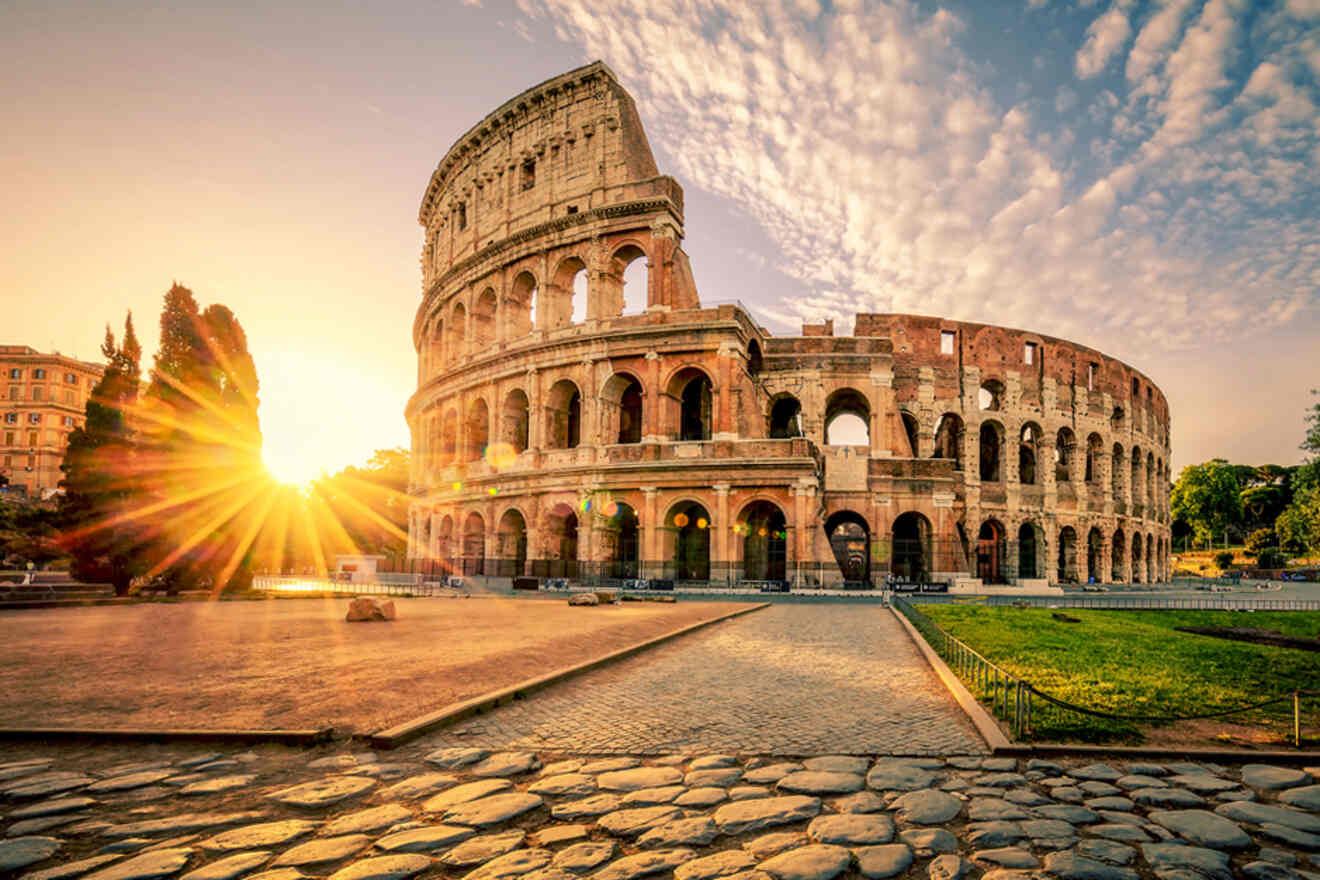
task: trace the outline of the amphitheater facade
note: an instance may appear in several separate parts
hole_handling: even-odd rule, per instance
[[[413,449],[409,558],[444,570],[491,577],[652,578],[717,587],[736,585],[864,588],[895,581],[1034,586],[1064,582],[1145,582],[1166,579],[1169,569],[1169,407],[1147,376],[1084,345],[1023,330],[903,314],[858,314],[852,336],[834,335],[832,322],[803,326],[798,336],[772,336],[738,302],[703,307],[685,252],[682,188],[659,171],[633,101],[606,65],[595,63],[550,79],[506,102],[457,140],[434,172],[421,203],[423,297],[413,325],[419,384],[407,407]]]

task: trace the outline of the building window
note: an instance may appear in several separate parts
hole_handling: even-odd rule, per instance
[[[1087,381],[1087,385],[1088,391],[1095,391],[1095,380],[1098,366],[1099,365],[1093,362],[1088,364]]]
[[[11,368],[9,371],[9,378],[13,380],[22,379],[22,372],[21,368]]]
[[[30,413],[28,419],[29,424],[38,425],[41,423],[41,413]]]
[[[940,353],[943,355],[950,355],[954,353],[955,331],[941,331],[940,338]]]
[[[466,206],[465,202],[459,202],[456,209],[457,217],[457,227],[459,231],[466,229],[467,223]]]
[[[72,416],[64,416],[62,422],[65,427],[74,427],[74,420]]]
[[[1024,348],[1024,364],[1031,365],[1036,363],[1036,357],[1037,343],[1033,342],[1026,342]]]
[[[29,431],[27,437],[28,441],[27,445],[30,447],[35,447],[38,443],[38,431]]]
[[[67,404],[76,405],[76,395],[74,391],[66,390],[63,396],[64,402]]]
[[[6,431],[4,437],[5,435],[5,446],[13,446],[15,443],[15,433],[11,431]]]
[[[19,420],[19,416],[18,413],[10,412],[5,414],[5,424],[17,424]]]
[[[12,466],[13,461],[11,460],[13,459],[12,455],[4,455],[4,466],[8,467]]]
[[[20,399],[21,389],[19,386],[10,386],[8,390],[8,396],[10,400],[14,400],[16,401]]]
[[[27,457],[27,469],[30,470],[36,465],[36,456],[30,453]]]
[[[527,160],[521,165],[520,186],[522,191],[526,191],[532,189],[535,183],[535,160]]]
[[[39,380],[46,378],[46,370],[41,368],[37,368],[33,370],[33,378]]]
[[[32,401],[41,401],[43,396],[43,390],[41,386],[34,386],[32,389]]]
[[[77,384],[77,378],[76,374],[71,372],[65,374],[65,380],[66,384],[75,385]]]

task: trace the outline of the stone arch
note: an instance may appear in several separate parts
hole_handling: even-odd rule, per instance
[[[475,511],[469,513],[464,521],[462,541],[462,570],[465,575],[485,575],[485,526],[483,517]]]
[[[1115,442],[1112,447],[1111,454],[1111,494],[1116,502],[1121,501],[1121,490],[1124,461],[1123,448],[1120,443]]]
[[[1147,503],[1152,509],[1145,511],[1146,518],[1153,518],[1153,510],[1155,503],[1156,496],[1155,492],[1156,488],[1155,477],[1155,458],[1153,452],[1148,451],[1147,454],[1145,476],[1146,481],[1145,492],[1145,498]]]
[[[787,523],[785,515],[778,505],[768,500],[755,500],[745,506],[740,513],[734,527],[735,533],[742,535],[742,579],[753,581],[787,581]]]
[[[451,360],[460,361],[466,353],[466,308],[462,302],[456,301],[452,307],[450,315],[450,334],[448,342],[448,348]]]
[[[550,507],[544,514],[545,527],[543,532],[545,545],[544,559],[547,577],[572,578],[579,577],[579,518],[576,510],[566,502],[559,502]]]
[[[508,445],[514,454],[521,453],[529,447],[529,403],[525,392],[520,388],[514,388],[508,392],[502,407],[500,440]]]
[[[445,366],[444,332],[444,321],[442,315],[434,315],[428,330],[425,342],[427,353],[427,373],[438,371]]]
[[[695,366],[685,366],[673,373],[666,386],[666,398],[669,411],[667,421],[671,428],[671,436],[678,441],[702,441],[711,439],[713,419],[713,383],[705,371]]]
[[[763,357],[761,347],[757,340],[753,339],[748,341],[746,359],[746,370],[750,376],[757,376],[763,368]]]
[[[1085,482],[1091,485],[1099,486],[1101,477],[1101,461],[1104,449],[1103,441],[1099,434],[1092,432],[1087,439],[1085,470]]]
[[[851,510],[840,510],[831,515],[824,524],[832,552],[842,574],[845,586],[869,588],[871,584],[871,532],[869,524],[861,514]]]
[[[913,414],[905,410],[900,410],[900,416],[908,447],[908,455],[899,457],[917,458],[919,451],[919,440],[920,430],[918,418]]]
[[[938,426],[935,433],[933,458],[953,459],[955,471],[962,469],[963,422],[959,415],[952,413],[944,413],[940,418]]]
[[[1122,527],[1117,527],[1113,534],[1111,542],[1111,564],[1110,581],[1116,583],[1121,583],[1123,579],[1123,564],[1125,560],[1126,548],[1125,536]]]
[[[629,579],[638,577],[640,572],[640,521],[636,510],[626,502],[611,500],[602,507],[598,530],[607,567],[607,577]]]
[[[1037,464],[1039,457],[1040,444],[1043,436],[1041,428],[1035,422],[1027,422],[1022,427],[1019,438],[1018,461],[1019,482],[1026,485],[1034,485],[1038,483]]]
[[[608,278],[610,287],[602,297],[601,309],[604,316],[633,315],[645,313],[648,307],[649,274],[650,269],[645,250],[638,244],[630,241],[616,248],[610,257]]]
[[[453,517],[447,513],[442,519],[438,527],[433,530],[432,539],[435,548],[434,557],[444,563],[445,567],[451,570],[455,569],[454,560],[460,551],[454,539],[454,532],[455,526]]]
[[[1102,567],[1104,544],[1104,537],[1099,527],[1094,526],[1088,531],[1087,542],[1087,583],[1100,583],[1104,581],[1105,577]]]
[[[869,400],[865,394],[855,389],[846,387],[835,390],[826,400],[824,427],[826,445],[840,445],[871,446],[870,425],[871,409]]]
[[[977,539],[977,575],[984,584],[1006,584],[1006,559],[1007,555],[1006,536],[1003,525],[996,519],[991,518],[984,521],[979,528]]]
[[[432,529],[431,518],[428,511],[422,511],[420,516],[414,515],[415,528],[414,535],[414,550],[413,554],[414,558],[428,559],[432,557],[431,533]]]
[[[542,307],[538,315],[538,329],[551,330],[585,321],[587,317],[587,264],[580,257],[573,255],[561,260],[552,276],[552,281],[543,297]]]
[[[783,439],[803,436],[801,412],[801,404],[794,395],[783,393],[772,398],[768,415],[768,436],[772,439]]]
[[[497,575],[507,577],[519,577],[525,574],[527,557],[527,532],[525,516],[517,507],[511,506],[503,512],[498,522],[496,555]]]
[[[477,461],[484,457],[489,441],[489,429],[490,423],[489,408],[483,398],[477,397],[468,406],[465,430],[466,449],[464,459],[468,461]]]
[[[507,300],[507,308],[505,312],[505,331],[509,338],[516,339],[526,336],[535,329],[538,304],[539,285],[534,275],[528,271],[521,271],[513,280]]]
[[[982,422],[979,431],[979,473],[982,482],[1001,482],[1003,478],[1002,455],[1004,429],[1000,423],[993,420]]]
[[[612,375],[603,385],[600,397],[602,404],[602,442],[622,444],[640,443],[642,438],[643,420],[644,390],[639,378],[627,372],[619,372]]]
[[[1130,470],[1129,489],[1133,506],[1143,504],[1144,491],[1144,482],[1141,478],[1140,470],[1143,458],[1142,450],[1137,446],[1133,446],[1130,455]]]
[[[1057,544],[1057,579],[1059,583],[1078,583],[1078,576],[1076,566],[1078,537],[1075,528],[1070,525],[1060,527]]]
[[[674,503],[666,514],[664,528],[669,551],[668,556],[674,579],[680,581],[708,581],[710,576],[711,536],[711,518],[705,506],[695,501],[684,500]]]
[[[577,447],[581,439],[581,395],[576,383],[566,378],[557,381],[551,386],[546,396],[546,414],[545,447],[552,449],[568,449]]]
[[[478,352],[487,352],[496,342],[497,310],[497,298],[493,288],[487,287],[477,298],[471,317],[472,323],[472,338],[474,350]]]
[[[1133,535],[1131,550],[1131,583],[1141,583],[1145,582],[1143,578],[1143,539],[1141,534],[1138,532]]]
[[[1042,555],[1045,545],[1041,528],[1034,521],[1028,520],[1022,523],[1018,531],[1018,579],[1038,579],[1043,577]]]
[[[1000,380],[993,378],[987,378],[982,383],[978,391],[978,409],[985,411],[999,411],[1003,408],[1004,402],[1005,386]]]
[[[1076,437],[1070,428],[1064,427],[1057,432],[1054,456],[1055,460],[1055,476],[1056,482],[1068,482],[1071,478],[1072,463],[1076,448]]]
[[[907,582],[921,583],[929,580],[933,563],[932,550],[932,529],[929,521],[921,512],[907,511],[896,517],[891,527],[892,561],[892,575]]]
[[[1154,583],[1157,581],[1156,572],[1157,572],[1155,544],[1154,537],[1151,533],[1147,533],[1145,540],[1146,583]]]
[[[1124,426],[1125,410],[1120,406],[1115,406],[1112,411],[1110,418],[1110,427],[1112,432],[1117,433],[1122,431]]]
[[[451,406],[445,413],[442,421],[439,453],[440,463],[446,466],[455,462],[458,455],[459,425],[458,411],[456,407]]]

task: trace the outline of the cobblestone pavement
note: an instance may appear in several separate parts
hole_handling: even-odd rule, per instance
[[[432,750],[416,744],[379,756],[341,745],[306,751],[275,747],[207,753],[181,746],[7,747],[0,762],[0,876],[39,880],[301,880],[308,877],[335,880],[635,880],[736,880],[1038,880],[1320,880],[1320,767],[1073,760],[1048,761],[982,757],[910,758],[823,756],[796,761],[729,755],[599,758],[462,748]]]
[[[853,754],[985,754],[986,746],[888,609],[856,604],[776,605],[708,628],[626,660],[570,680],[426,738],[428,744],[639,755],[712,751],[770,755]]]

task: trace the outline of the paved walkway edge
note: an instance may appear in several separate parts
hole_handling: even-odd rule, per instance
[[[928,663],[946,687],[955,701],[968,717],[981,737],[994,753],[1015,747],[1005,735],[995,719],[990,715],[903,614],[891,606],[890,611],[895,616],[921,652]]]
[[[1127,747],[1076,745],[1062,744],[1014,745],[1002,751],[1005,756],[1103,756],[1140,759],[1177,757],[1186,760],[1243,763],[1261,762],[1294,764],[1312,766],[1320,764],[1320,751],[1312,750],[1279,751],[1275,750],[1193,748],[1177,746],[1147,747]]]
[[[372,747],[386,750],[393,749],[425,733],[445,725],[459,721],[569,678],[631,656],[705,627],[769,607],[771,603],[760,603],[686,626],[583,663],[561,669],[445,707],[367,736],[367,741]]]
[[[332,741],[334,728],[312,729],[132,729],[59,728],[0,728],[0,741],[15,740],[55,741],[72,740],[90,740],[120,742],[190,742],[275,743],[289,745],[316,745]]]

